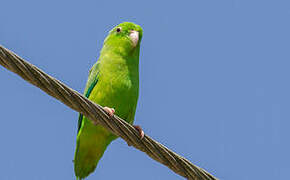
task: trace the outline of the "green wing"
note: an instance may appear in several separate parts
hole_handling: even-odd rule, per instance
[[[98,62],[94,64],[90,71],[89,76],[84,93],[85,97],[89,98],[90,95],[93,89],[96,85],[98,81],[99,77],[99,60]],[[84,115],[80,113],[79,115],[78,122],[78,133],[81,127],[83,116]]]

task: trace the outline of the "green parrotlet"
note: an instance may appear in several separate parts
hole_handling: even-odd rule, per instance
[[[113,116],[114,113],[129,123],[133,123],[138,98],[139,84],[139,59],[140,43],[142,36],[142,28],[138,25],[129,22],[125,22],[118,25],[111,30],[105,40],[98,60],[91,69],[85,89],[84,94],[90,100],[104,107],[109,116]],[[117,137],[98,124],[94,124],[86,117],[80,114],[78,124],[78,130],[76,148],[74,160],[74,168],[77,179],[82,179],[86,177],[94,171],[99,161],[107,147]],[[141,138],[145,135],[139,125],[134,127],[139,131]]]

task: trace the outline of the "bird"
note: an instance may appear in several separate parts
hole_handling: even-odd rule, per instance
[[[123,22],[113,28],[108,34],[104,41],[99,58],[89,71],[89,75],[84,92],[84,96],[90,100],[102,106],[109,117],[116,115],[133,125],[139,93],[139,64],[140,44],[143,33],[141,26],[131,22]],[[100,125],[94,123],[86,117],[79,113],[76,148],[74,158],[74,169],[75,175],[78,180],[84,179],[95,170],[98,163],[107,147],[112,141],[118,137]],[[144,136],[144,132],[141,127],[136,125],[134,126],[139,133],[141,140]]]

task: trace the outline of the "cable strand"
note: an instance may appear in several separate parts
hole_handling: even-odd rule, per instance
[[[180,175],[191,180],[216,180],[218,179],[203,169],[193,164],[183,157],[175,153],[163,145],[154,140],[147,135],[141,140],[138,131],[131,125],[117,116],[109,117],[102,108],[101,106],[96,104],[74,90],[70,88],[58,80],[50,76],[35,66],[29,63],[9,50],[0,45],[0,64],[7,69],[17,74],[25,80],[38,87],[48,94],[52,96],[74,110],[79,112],[90,119],[93,123],[102,125],[104,127],[114,134],[124,139],[127,143],[144,152],[153,159],[161,163]]]

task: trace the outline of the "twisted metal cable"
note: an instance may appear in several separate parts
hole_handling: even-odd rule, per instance
[[[38,87],[48,94],[52,96],[76,111],[80,112],[94,122],[101,125],[114,134],[124,139],[127,143],[144,152],[153,159],[161,163],[180,175],[191,180],[218,180],[214,176],[210,174],[203,169],[196,166],[183,157],[175,153],[163,145],[154,140],[147,135],[141,140],[138,131],[131,125],[117,116],[110,118],[100,105],[94,103],[79,93],[68,87],[61,82],[45,73],[44,72],[7,49],[0,45],[0,64],[9,70],[19,75],[25,80]]]

